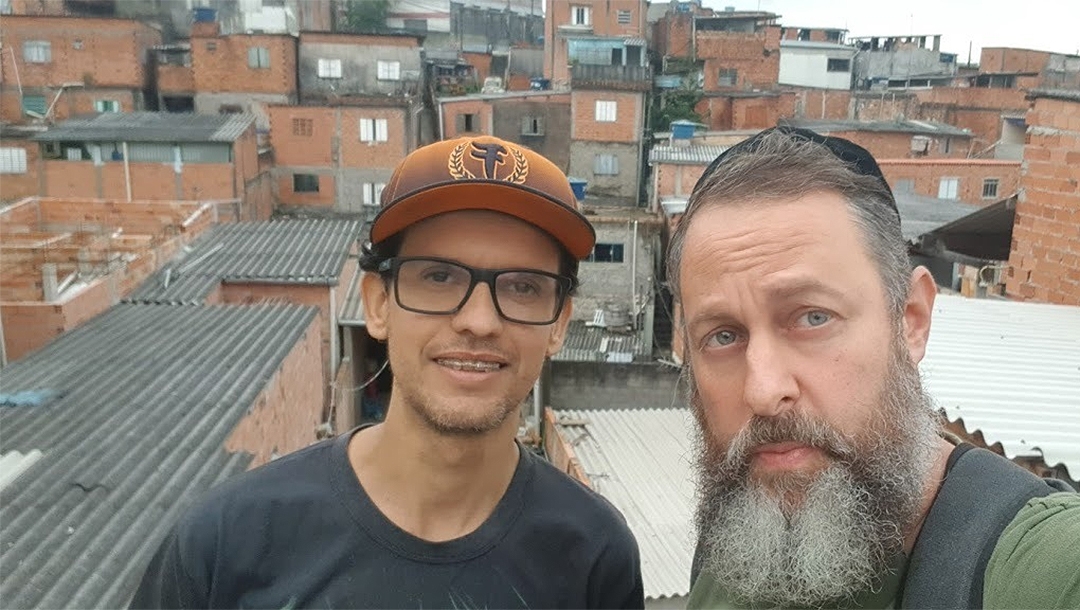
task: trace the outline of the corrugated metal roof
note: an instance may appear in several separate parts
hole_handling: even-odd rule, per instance
[[[38,141],[115,141],[138,142],[232,142],[239,138],[254,121],[254,116],[250,114],[202,114],[155,112],[133,112],[129,113],[106,113],[69,119],[34,137]]]
[[[901,219],[902,232],[905,240],[910,240],[956,220],[977,212],[982,209],[978,205],[964,203],[957,200],[948,200],[918,195],[910,192],[894,190],[894,196]]]
[[[649,155],[649,165],[664,164],[678,164],[707,165],[730,147],[715,145],[693,145],[680,147],[664,145],[659,145],[652,148]]]
[[[361,220],[315,219],[283,219],[264,222],[233,223],[216,226],[199,238],[185,257],[176,259],[151,277],[126,298],[125,302],[192,304],[201,303],[222,282],[240,282],[290,284],[336,285],[351,247],[358,238],[362,225]]]
[[[1076,405],[1080,391],[1080,307],[982,299],[971,299],[954,295],[939,295],[936,301],[932,328],[926,356],[921,367],[927,388],[952,421],[962,417],[967,431],[981,430],[988,443],[1000,442],[1008,457],[1041,454],[1048,465],[1064,464],[1074,480],[1080,473],[1080,408]]]
[[[114,608],[126,605],[161,538],[192,498],[225,477],[245,470],[251,456],[227,453],[222,445],[317,314],[317,308],[278,304],[186,307],[158,305],[119,305],[3,370],[5,392],[53,388],[61,395],[45,407],[0,407],[3,451],[43,450],[45,456],[0,493],[0,599],[11,608]]]
[[[587,362],[625,362],[651,360],[651,355],[645,351],[644,328],[628,333],[608,331],[601,327],[589,326],[582,320],[573,320],[569,325],[562,349],[550,358],[554,361]]]
[[[695,546],[693,518],[694,504],[693,456],[690,443],[693,422],[689,409],[624,409],[596,411],[557,411],[558,432],[573,448],[593,487],[622,512],[639,545],[646,600],[688,595],[690,571]]]
[[[886,133],[890,132],[957,137],[972,137],[972,133],[967,130],[960,129],[948,124],[929,121],[901,120],[891,121],[826,120],[790,118],[792,119],[780,119],[779,124],[809,129],[823,134],[840,131],[862,131]]]

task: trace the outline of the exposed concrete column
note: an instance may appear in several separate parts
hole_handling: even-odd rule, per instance
[[[57,301],[59,293],[58,288],[57,269],[55,263],[46,263],[42,265],[42,274],[43,300],[47,302]]]

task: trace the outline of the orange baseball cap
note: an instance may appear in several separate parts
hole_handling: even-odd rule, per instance
[[[595,245],[595,230],[579,209],[577,200],[566,176],[556,165],[541,155],[522,146],[492,136],[477,136],[437,142],[414,151],[399,163],[381,194],[381,208],[372,225],[370,239],[373,244],[378,244],[421,220],[443,213],[461,210],[490,210],[514,216],[548,233],[578,259],[587,258]]]

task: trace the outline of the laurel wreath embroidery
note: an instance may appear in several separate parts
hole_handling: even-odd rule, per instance
[[[522,184],[526,181],[529,171],[528,163],[523,154],[517,148],[510,148],[511,153],[515,161],[513,173],[506,179],[509,183]]]
[[[455,180],[466,179],[471,179],[476,178],[474,174],[465,168],[463,160],[466,143],[462,143],[455,147],[450,154],[448,162],[448,170],[450,174]]]

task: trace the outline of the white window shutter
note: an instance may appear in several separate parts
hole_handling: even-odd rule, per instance
[[[375,125],[375,140],[379,142],[384,142],[388,141],[388,124],[387,119],[377,119],[374,121]]]
[[[373,141],[374,137],[373,130],[373,119],[362,118],[360,121],[360,140],[367,142]]]

